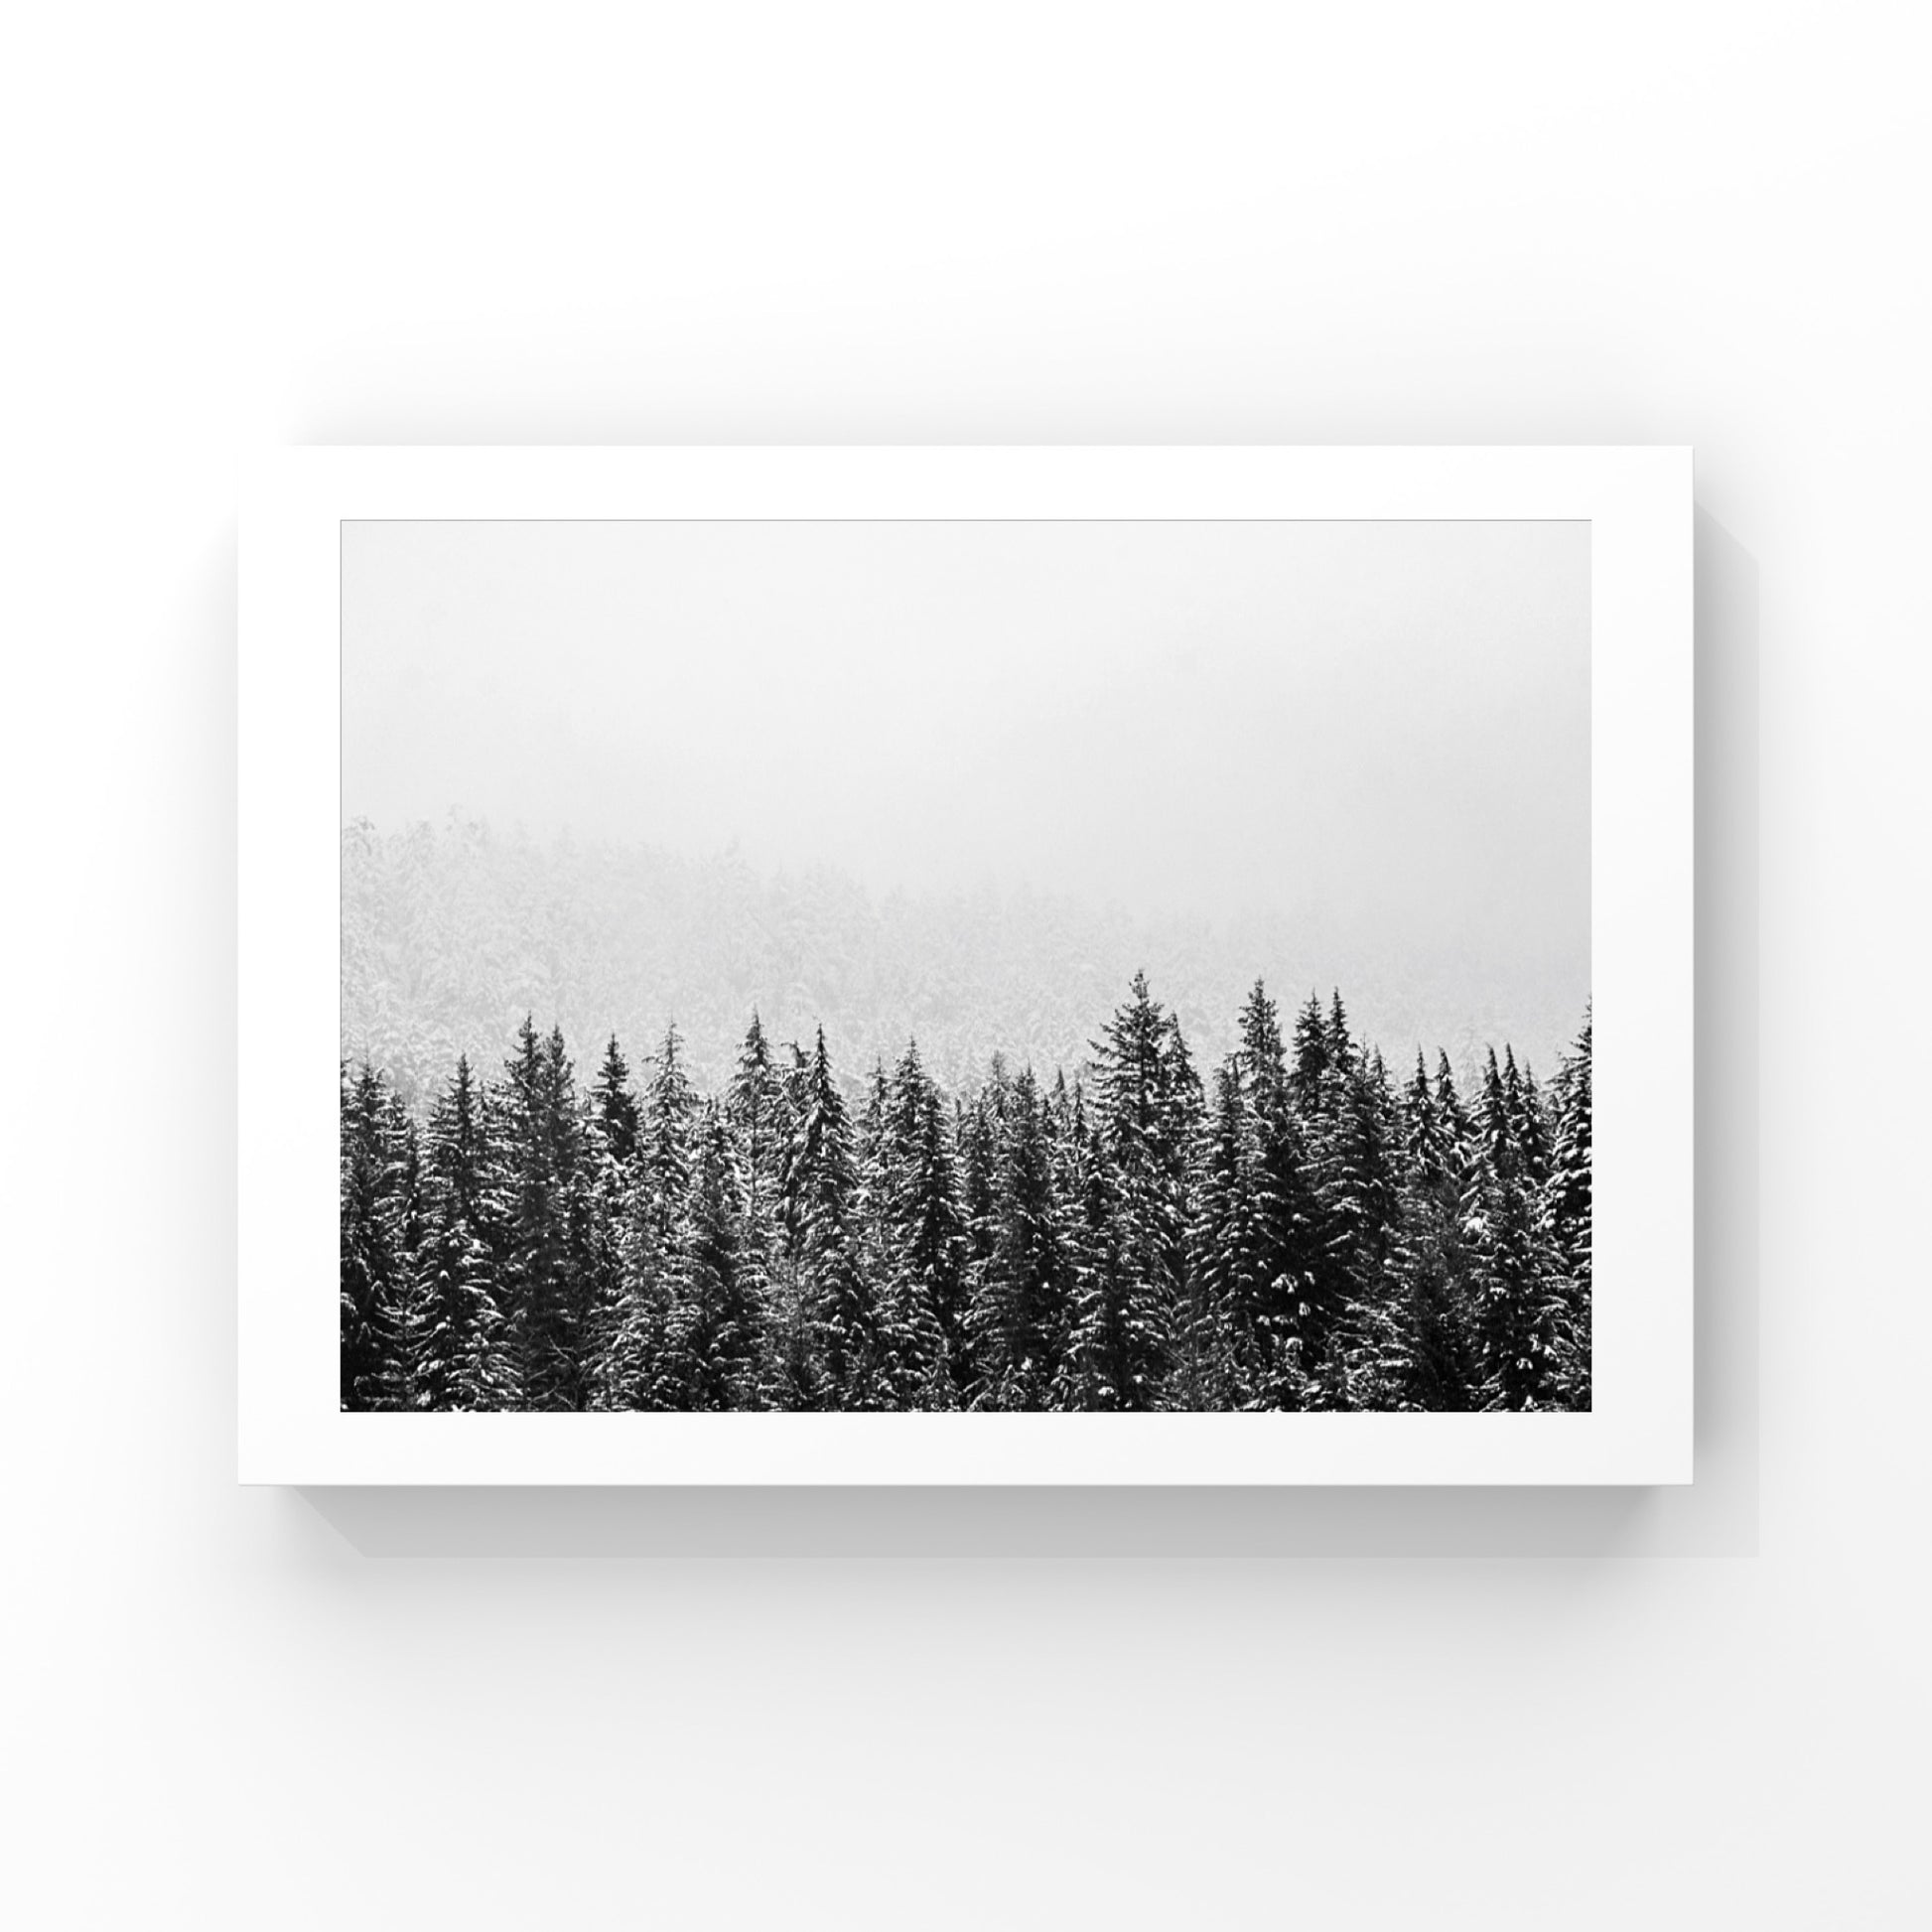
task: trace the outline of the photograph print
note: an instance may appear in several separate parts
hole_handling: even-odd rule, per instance
[[[345,1411],[1523,1412],[1591,1408],[1590,526],[1587,521],[796,520],[343,521],[341,528],[340,1402]]]

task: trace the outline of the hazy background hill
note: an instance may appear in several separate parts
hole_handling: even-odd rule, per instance
[[[1309,923],[1271,914],[1234,922],[1144,916],[1024,889],[875,895],[839,871],[763,872],[734,852],[693,860],[645,844],[533,838],[459,819],[385,832],[359,820],[343,831],[343,1054],[386,1068],[413,1102],[445,1078],[461,1050],[487,1064],[504,1053],[523,1015],[562,1028],[581,1065],[616,1032],[634,1065],[676,1021],[701,1085],[725,1081],[754,1008],[776,1039],[806,1039],[822,1024],[841,1073],[854,1080],[915,1036],[932,1071],[949,1086],[982,1073],[991,1054],[1072,1073],[1137,969],[1146,969],[1157,997],[1176,1009],[1200,1068],[1230,1049],[1238,1004],[1259,975],[1286,1009],[1339,984],[1358,1034],[1381,1046],[1400,1071],[1420,1044],[1468,1070],[1486,1043],[1510,1041],[1543,1070],[1581,1026],[1587,966],[1526,952],[1503,973],[1449,944],[1394,960],[1352,951]]]
[[[444,1078],[458,1051],[496,1058],[527,1011],[591,1060],[612,1031],[640,1058],[675,1018],[705,1083],[723,1079],[755,1007],[779,1040],[824,1027],[841,1075],[855,1080],[913,1034],[943,1080],[980,1075],[990,1054],[1072,1070],[1140,968],[1180,1019],[1203,1069],[1227,1047],[1241,998],[1260,975],[1286,1009],[1339,984],[1359,1031],[1397,1061],[1440,1044],[1464,1066],[1492,1039],[1546,1066],[1579,1026],[1589,987],[1589,526],[1566,522],[644,520],[609,522],[346,522],[343,531],[344,1051],[369,1054],[407,1085]]]

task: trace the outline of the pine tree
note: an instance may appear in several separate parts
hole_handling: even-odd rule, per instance
[[[614,1035],[592,1092],[585,1153],[588,1171],[583,1354],[584,1406],[599,1411],[625,1410],[639,1405],[645,1365],[642,1315],[634,1267],[634,1237],[641,1173],[640,1111],[629,1084],[629,1069]]]
[[[1392,1268],[1348,1303],[1333,1342],[1324,1405],[1353,1410],[1401,1411],[1421,1406],[1412,1395],[1422,1378],[1422,1350],[1414,1292]]]
[[[803,1364],[803,1317],[797,1302],[795,1275],[787,1260],[784,1177],[792,1125],[786,1074],[773,1056],[759,1015],[754,1011],[727,1093],[725,1117],[734,1142],[743,1193],[739,1259],[748,1295],[760,1311],[759,1405],[793,1407],[797,1397],[790,1368]]]
[[[967,1244],[946,1108],[911,1041],[894,1073],[888,1107],[888,1159],[889,1222],[896,1261],[889,1324],[895,1397],[899,1406],[944,1409],[958,1406],[964,1398]]]
[[[1244,1337],[1246,1400],[1263,1409],[1297,1409],[1306,1405],[1309,1385],[1306,1364],[1317,1335],[1316,1279],[1320,1258],[1320,1231],[1310,1157],[1297,1095],[1318,1092],[1327,1064],[1325,1028],[1312,997],[1297,1027],[1302,1045],[1294,1074],[1287,1066],[1277,1010],[1258,980],[1242,1013],[1241,1068],[1250,1099],[1256,1145],[1252,1183],[1260,1225],[1262,1294],[1250,1334]]]
[[[1309,1064],[1321,1057],[1320,1078],[1298,1086],[1305,1159],[1303,1291],[1297,1305],[1298,1371],[1307,1378],[1302,1404],[1321,1409],[1353,1406],[1351,1384],[1359,1382],[1364,1328],[1386,1326],[1367,1306],[1377,1295],[1395,1211],[1393,1146],[1398,1132],[1394,1100],[1380,1055],[1360,1053],[1350,1035],[1338,992],[1324,1017],[1311,997],[1297,1030]]]
[[[1105,1157],[1113,1168],[1125,1302],[1124,1331],[1131,1356],[1123,1365],[1122,1405],[1139,1409],[1165,1406],[1175,1361],[1176,1327],[1186,1316],[1191,1286],[1188,1238],[1189,1164],[1199,1113],[1199,1091],[1177,1028],[1149,990],[1144,972],[1135,974],[1129,998],[1093,1044],[1095,1091]]]
[[[1327,1031],[1331,1066],[1340,1069],[1348,1068],[1355,1055],[1355,1047],[1348,1026],[1344,1007],[1338,987],[1331,990],[1331,1002],[1327,1020]]]
[[[963,1293],[959,1311],[953,1357],[965,1404],[976,1409],[995,1405],[998,1393],[985,1385],[977,1340],[995,1319],[987,1311],[1000,1235],[999,1194],[1002,1141],[1006,1108],[1004,1068],[996,1055],[989,1077],[970,1101],[962,1103],[955,1123],[960,1166],[960,1196],[964,1242]]]
[[[1241,1057],[1227,1059],[1216,1073],[1213,1108],[1202,1147],[1194,1250],[1197,1255],[1198,1305],[1194,1312],[1191,1351],[1201,1366],[1200,1406],[1219,1408],[1256,1406],[1269,1388],[1268,1318],[1274,1303],[1269,1230],[1258,1135],[1245,1092]]]
[[[1543,1206],[1543,1191],[1529,1171],[1520,1139],[1521,1077],[1508,1050],[1501,1070],[1492,1049],[1487,1056],[1476,1133],[1476,1152],[1465,1180],[1460,1232],[1468,1257],[1469,1304],[1479,1356],[1481,1407],[1516,1411],[1564,1406],[1564,1351],[1567,1284]]]
[[[1076,1109],[1079,1097],[1077,1079],[1070,1087],[1063,1069],[1056,1069],[1053,1080],[1043,1099],[1049,1146],[1054,1167],[1056,1190],[1064,1180],[1072,1162],[1077,1159],[1079,1134],[1076,1122]]]
[[[1447,1131],[1419,1046],[1414,1073],[1403,1095],[1403,1140],[1410,1167],[1426,1180],[1438,1180],[1449,1171],[1450,1152]]]
[[[568,1410],[581,1407],[584,1392],[580,1351],[585,1311],[585,1255],[589,1220],[581,1168],[582,1121],[575,1099],[572,1070],[560,1030],[542,1038],[527,1016],[517,1036],[517,1050],[505,1064],[499,1107],[503,1245],[500,1282],[504,1294],[506,1343],[525,1407]]]
[[[1328,1293],[1335,1310],[1333,1345],[1323,1378],[1323,1402],[1347,1408],[1407,1406],[1407,1391],[1415,1373],[1418,1342],[1413,1311],[1389,1266],[1398,1210],[1396,1151],[1400,1132],[1394,1098],[1381,1056],[1351,1053],[1342,1071],[1325,1138],[1318,1183],[1325,1231]]]
[[[762,1406],[783,1411],[825,1407],[826,1381],[817,1351],[806,1275],[807,1206],[806,1174],[799,1162],[811,1083],[811,1063],[794,1040],[771,1061],[778,1138],[774,1146],[773,1238],[764,1302],[764,1346],[760,1363],[759,1399]]]
[[[340,1068],[341,1104],[340,1246],[340,1400],[345,1409],[368,1409],[382,1402],[396,1310],[407,1294],[416,1236],[416,1162],[409,1122],[383,1079],[366,1061],[352,1079],[345,1063]]]
[[[629,1085],[629,1068],[613,1034],[592,1092],[592,1115],[602,1151],[621,1168],[627,1167],[635,1158],[638,1150],[639,1111]]]
[[[1591,1234],[1591,1020],[1587,1012],[1583,1032],[1561,1065],[1553,1090],[1555,1121],[1547,1195],[1547,1211],[1553,1243],[1567,1282],[1558,1378],[1566,1406],[1588,1409],[1590,1402],[1592,1239]]]
[[[1480,1356],[1482,1407],[1516,1411],[1560,1406],[1558,1342],[1563,1327],[1563,1279],[1556,1271],[1554,1253],[1539,1229],[1533,1194],[1513,1166],[1498,1172],[1486,1160],[1479,1164],[1463,1217],[1462,1234],[1468,1250],[1473,1318]]]
[[[1542,1097],[1532,1070],[1526,1064],[1518,1071],[1512,1049],[1506,1048],[1505,1091],[1509,1108],[1511,1133],[1525,1176],[1536,1187],[1547,1183],[1550,1171],[1550,1136],[1544,1113]]]
[[[523,1407],[523,1392],[506,1338],[508,1317],[498,1285],[500,1236],[491,1212],[492,1136],[487,1096],[475,1080],[467,1054],[460,1056],[452,1083],[432,1111],[426,1140],[424,1267],[433,1273],[451,1331],[448,1407],[472,1412]]]
[[[1450,1411],[1467,1409],[1478,1378],[1461,1226],[1465,1126],[1446,1056],[1441,1057],[1433,1086],[1419,1048],[1415,1073],[1404,1096],[1401,1133],[1406,1159],[1398,1174],[1396,1211],[1385,1269],[1386,1289],[1381,1306],[1369,1312],[1361,1330],[1367,1353],[1356,1361],[1357,1406]]]
[[[398,1112],[398,1185],[396,1201],[396,1265],[376,1310],[382,1359],[374,1377],[372,1406],[385,1411],[430,1412],[450,1405],[455,1341],[440,1274],[433,1266],[425,1207],[420,1143],[413,1123]]]
[[[1395,1213],[1395,1152],[1399,1130],[1395,1107],[1386,1072],[1379,1056],[1350,1067],[1343,1079],[1325,1146],[1322,1184],[1331,1253],[1354,1285],[1375,1274],[1385,1256],[1388,1231]]]
[[[1278,1010],[1263,981],[1256,980],[1240,1015],[1239,1072],[1258,1119],[1286,1113],[1292,1105],[1293,1090],[1289,1079]]]
[[[702,1102],[693,1130],[695,1161],[675,1242],[667,1358],[681,1378],[679,1408],[717,1410],[751,1406],[759,1351],[759,1311],[742,1267],[740,1240],[744,1204],[738,1160],[722,1109],[714,1100]]]
[[[1046,1407],[1065,1342],[1064,1316],[1067,1295],[1067,1269],[1055,1196],[1050,1119],[1030,1068],[1013,1082],[1001,1136],[992,1250],[974,1310],[973,1345],[980,1371],[981,1400],[989,1407],[1022,1411]]]
[[[857,1187],[854,1212],[859,1271],[878,1318],[878,1406],[895,1409],[916,1407],[926,1379],[931,1336],[919,1319],[918,1306],[907,1277],[897,1215],[897,1199],[901,1184],[891,1086],[882,1061],[876,1061],[857,1135]]]
[[[647,1089],[640,1130],[639,1151],[642,1183],[648,1199],[647,1211],[666,1244],[686,1209],[693,1175],[693,1130],[699,1102],[685,1069],[680,1035],[674,1026],[667,1029]]]
[[[668,1027],[653,1063],[640,1110],[636,1162],[625,1223],[622,1357],[632,1368],[635,1406],[655,1411],[685,1408],[699,1379],[699,1366],[689,1353],[691,1329],[680,1309],[683,1263],[682,1241],[688,1217],[693,1179],[694,1128],[699,1102],[685,1069],[680,1035],[674,1025]]]
[[[1438,1122],[1448,1161],[1447,1173],[1458,1181],[1471,1150],[1471,1126],[1456,1089],[1447,1053],[1439,1050],[1434,1096]]]
[[[1056,1379],[1055,1404],[1062,1409],[1107,1411],[1147,1407],[1147,1364],[1156,1359],[1164,1337],[1136,1328],[1143,1316],[1139,1301],[1130,1295],[1124,1256],[1121,1205],[1111,1166],[1097,1129],[1086,1128],[1077,1174],[1077,1211],[1071,1243],[1068,1338]]]
[[[1333,1034],[1315,993],[1311,991],[1308,1001],[1298,1014],[1294,1035],[1294,1067],[1290,1076],[1295,1104],[1304,1117],[1312,1116],[1322,1108],[1334,1055]]]
[[[1553,1215],[1560,1251],[1571,1273],[1587,1284],[1590,1262],[1591,1183],[1591,1021],[1587,1014],[1583,1030],[1554,1082],[1555,1130],[1550,1164]]]
[[[1513,1170],[1515,1163],[1514,1112],[1506,1082],[1492,1046],[1487,1051],[1482,1081],[1482,1091],[1473,1125],[1475,1152],[1493,1171]]]
[[[858,1186],[848,1115],[831,1068],[822,1028],[817,1033],[788,1169],[787,1189],[795,1203],[801,1296],[812,1351],[813,1396],[827,1408],[872,1409],[882,1404],[878,1311],[860,1265],[855,1221]]]

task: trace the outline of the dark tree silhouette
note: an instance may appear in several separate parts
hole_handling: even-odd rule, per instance
[[[1545,1410],[1590,1405],[1590,1024],[1544,1085],[1505,1043],[1465,1108],[1445,1054],[1396,1083],[1378,1050],[1353,1036],[1339,993],[1307,1001],[1285,1042],[1278,1008],[1258,983],[1238,1016],[1238,1043],[1202,1089],[1178,1022],[1138,974],[1073,1079],[990,1059],[984,1080],[949,1094],[929,1074],[915,1043],[854,1091],[840,1081],[824,1036],[773,1050],[755,1015],[726,1092],[709,1098],[688,1077],[680,1035],[667,1030],[639,1091],[617,1038],[580,1094],[562,1034],[525,1020],[495,1082],[479,1081],[467,1053],[419,1120],[379,1069],[343,1065],[341,1075],[341,1400],[347,1409]]]

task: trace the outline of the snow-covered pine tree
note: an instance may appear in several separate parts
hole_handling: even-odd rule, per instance
[[[341,1100],[340,1211],[340,1399],[345,1410],[377,1407],[389,1341],[388,1323],[411,1270],[415,1216],[415,1159],[409,1122],[383,1078],[366,1061],[352,1077],[345,1062],[339,1069]]]
[[[1567,1285],[1542,1206],[1542,1190],[1529,1178],[1513,1127],[1511,1081],[1489,1052],[1477,1128],[1477,1148],[1465,1178],[1459,1233],[1467,1258],[1469,1308],[1478,1354],[1481,1407],[1516,1411],[1563,1406],[1560,1348],[1564,1327]]]
[[[683,1257],[680,1244],[687,1222],[693,1180],[695,1124],[699,1103],[684,1064],[681,1035],[671,1024],[653,1059],[639,1114],[637,1155],[625,1228],[623,1355],[634,1367],[635,1406],[655,1411],[685,1408],[699,1368],[687,1351],[688,1329],[677,1311]]]
[[[1551,1159],[1551,1133],[1545,1114],[1544,1100],[1531,1068],[1525,1063],[1518,1074],[1511,1050],[1504,1086],[1510,1103],[1512,1132],[1526,1178],[1535,1186],[1543,1186],[1549,1178]]]
[[[1398,1411],[1421,1407],[1414,1394],[1421,1377],[1421,1347],[1415,1301],[1396,1269],[1395,1255],[1373,1285],[1364,1287],[1347,1306],[1331,1342],[1327,1365],[1330,1381],[1323,1391],[1323,1404],[1353,1410]]]
[[[996,1319],[987,1308],[999,1239],[999,1192],[1006,1101],[1004,1065],[996,1054],[988,1079],[972,1096],[959,1102],[954,1133],[959,1154],[962,1229],[964,1237],[963,1298],[960,1306],[954,1360],[965,1406],[976,1408],[997,1406],[997,1392],[986,1385],[977,1340]]]
[[[1582,1031],[1552,1085],[1555,1119],[1551,1166],[1553,1216],[1560,1249],[1572,1273],[1587,1281],[1589,1273],[1592,1182],[1591,1080],[1591,1021],[1587,1013]]]
[[[693,1130],[699,1102],[685,1068],[681,1037],[674,1024],[667,1029],[646,1089],[639,1134],[639,1157],[648,1209],[663,1241],[667,1242],[686,1209],[693,1172]]]
[[[1456,1088],[1447,1052],[1439,1049],[1434,1098],[1440,1134],[1448,1156],[1447,1173],[1458,1181],[1471,1152],[1471,1125]]]
[[[1311,990],[1295,1023],[1293,1047],[1294,1063],[1289,1076],[1295,1104],[1305,1119],[1314,1117],[1322,1108],[1326,1097],[1328,1080],[1334,1057],[1334,1043],[1331,1030],[1316,993]]]
[[[1312,996],[1298,1025],[1298,1052],[1309,1065],[1323,1055],[1319,1079],[1296,1083],[1310,1178],[1306,1211],[1309,1234],[1306,1290],[1298,1306],[1301,1371],[1308,1377],[1305,1406],[1322,1409],[1351,1407],[1349,1362],[1360,1354],[1366,1296],[1373,1295],[1395,1209],[1391,1155],[1396,1132],[1393,1097],[1379,1055],[1364,1055],[1351,1037],[1338,990],[1323,1016]]]
[[[1254,1123],[1256,1161],[1253,1183],[1261,1226],[1263,1297],[1248,1338],[1244,1375],[1254,1405],[1272,1410],[1304,1407],[1309,1389],[1305,1363],[1317,1313],[1314,1304],[1320,1249],[1318,1214],[1306,1136],[1298,1111],[1299,1078],[1288,1069],[1277,1009],[1258,980],[1242,1012],[1240,1059]],[[1325,1063],[1325,1036],[1318,1005],[1311,999],[1298,1027],[1308,1053],[1309,1089],[1317,1092]]]
[[[1424,1183],[1440,1183],[1450,1170],[1451,1152],[1449,1134],[1426,1068],[1423,1052],[1418,1046],[1415,1070],[1404,1092],[1402,1109],[1403,1143],[1410,1169]]]
[[[1553,1272],[1554,1256],[1539,1235],[1533,1201],[1519,1174],[1496,1174],[1484,1162],[1479,1169],[1473,1199],[1465,1211],[1461,1228],[1470,1259],[1470,1279],[1485,1407],[1515,1411],[1559,1406],[1557,1347],[1562,1321],[1562,1279]]]
[[[452,1081],[431,1112],[425,1146],[425,1268],[433,1271],[451,1329],[449,1408],[465,1411],[506,1410],[522,1406],[522,1389],[507,1335],[508,1316],[499,1283],[500,1216],[492,1216],[496,1136],[492,1132],[488,1093],[475,1078],[468,1056],[461,1054]]]
[[[426,1412],[448,1407],[453,1363],[453,1336],[439,1273],[431,1266],[424,1200],[419,1139],[414,1123],[404,1116],[399,1121],[401,1131],[396,1267],[377,1306],[382,1358],[374,1380],[373,1407],[385,1411]]]
[[[775,1166],[771,1204],[773,1226],[764,1293],[764,1340],[759,1369],[759,1402],[765,1408],[789,1411],[826,1407],[826,1377],[818,1353],[807,1294],[806,1265],[808,1206],[800,1159],[811,1086],[811,1062],[794,1040],[771,1056],[774,1136],[771,1155]]]
[[[1493,1170],[1513,1169],[1515,1159],[1514,1111],[1507,1085],[1492,1045],[1487,1049],[1480,1096],[1472,1125],[1475,1152]]]
[[[1419,1048],[1415,1073],[1403,1100],[1401,1133],[1406,1159],[1398,1169],[1396,1211],[1385,1268],[1389,1290],[1382,1309],[1370,1314],[1361,1333],[1365,1352],[1356,1365],[1355,1392],[1361,1405],[1455,1411],[1472,1407],[1478,1376],[1461,1238],[1462,1124],[1446,1056],[1433,1087]]]
[[[1268,1378],[1267,1318],[1273,1302],[1268,1227],[1257,1134],[1245,1091],[1241,1056],[1230,1056],[1215,1073],[1213,1106],[1204,1130],[1194,1210],[1195,1293],[1185,1350],[1195,1366],[1194,1406],[1219,1409],[1258,1406]]]
[[[1013,1080],[1000,1138],[993,1248],[974,1309],[973,1344],[984,1405],[1012,1411],[1047,1408],[1063,1345],[1068,1283],[1058,1204],[1053,1191],[1052,1123],[1030,1067]]]
[[[1340,1075],[1335,1107],[1327,1125],[1318,1181],[1326,1239],[1329,1291],[1338,1307],[1323,1375],[1323,1400],[1348,1408],[1406,1406],[1417,1346],[1414,1316],[1388,1264],[1397,1215],[1397,1162],[1401,1136],[1393,1095],[1381,1054],[1350,1053]]]
[[[1106,1411],[1145,1407],[1146,1365],[1159,1357],[1166,1335],[1136,1330],[1145,1312],[1128,1291],[1119,1192],[1098,1130],[1083,1124],[1082,1151],[1078,1166],[1070,1259],[1068,1338],[1055,1381],[1054,1406],[1066,1410]]]
[[[637,1305],[637,1285],[631,1264],[640,1177],[640,1114],[624,1055],[613,1035],[592,1091],[585,1154],[588,1171],[588,1213],[585,1260],[585,1312],[582,1351],[585,1407],[601,1411],[627,1410],[641,1401],[643,1311]]]
[[[1268,993],[1264,981],[1257,979],[1244,1003],[1240,1016],[1239,1071],[1246,1096],[1258,1121],[1287,1111],[1293,1104],[1278,1008]]]
[[[1167,1017],[1166,1066],[1178,1156],[1173,1169],[1173,1218],[1179,1233],[1173,1256],[1176,1321],[1168,1401],[1174,1406],[1217,1406],[1227,1398],[1225,1325],[1207,1309],[1195,1236],[1199,1215],[1200,1165],[1207,1134],[1206,1095],[1191,1058],[1177,1016],[1171,1011]]]
[[[1114,1173],[1125,1297],[1125,1333],[1135,1354],[1127,1366],[1122,1406],[1153,1409],[1169,1402],[1177,1324],[1184,1315],[1191,1285],[1188,1224],[1189,1167],[1199,1120],[1199,1090],[1176,1024],[1151,993],[1144,973],[1135,974],[1128,998],[1093,1044],[1093,1088],[1105,1155]]]
[[[1045,1088],[1043,1099],[1054,1194],[1063,1211],[1077,1214],[1078,1187],[1074,1182],[1074,1172],[1080,1160],[1084,1126],[1084,1107],[1078,1078],[1069,1084],[1063,1069],[1056,1069],[1050,1086]]]
[[[1591,1077],[1591,1019],[1587,1011],[1583,1030],[1553,1083],[1554,1129],[1547,1196],[1552,1238],[1569,1284],[1560,1381],[1569,1407],[1588,1409],[1591,1399],[1591,1211],[1592,1187]]]
[[[718,1102],[703,1100],[692,1128],[694,1164],[675,1241],[668,1359],[684,1376],[676,1407],[694,1410],[721,1410],[753,1407],[760,1340],[760,1312],[741,1267],[742,1186],[736,1148]]]
[[[967,1237],[958,1194],[948,1109],[934,1082],[926,1075],[914,1040],[894,1070],[889,1106],[893,1235],[897,1256],[897,1292],[890,1314],[897,1396],[901,1406],[943,1410],[958,1406],[964,1394]]]
[[[779,1257],[782,1228],[781,1192],[789,1126],[786,1115],[783,1078],[774,1062],[759,1015],[755,1010],[742,1046],[726,1099],[726,1118],[736,1144],[745,1196],[741,1258],[751,1293],[761,1301],[769,1294],[771,1273]]]
[[[616,1035],[612,1035],[592,1090],[592,1118],[601,1151],[621,1168],[627,1167],[637,1155],[639,1139],[639,1110],[629,1082],[629,1070]]]
[[[1349,1029],[1344,1005],[1338,987],[1331,989],[1331,1001],[1326,1022],[1331,1065],[1340,1068],[1347,1068],[1355,1057],[1357,1049]]]
[[[506,1309],[506,1340],[524,1407],[549,1410],[581,1408],[583,1392],[581,1353],[588,1205],[581,1168],[582,1116],[576,1100],[572,1070],[560,1029],[544,1039],[526,1015],[498,1092],[499,1168],[502,1213],[501,1283]]]
[[[788,1191],[796,1204],[800,1285],[818,1388],[814,1392],[825,1407],[872,1410],[882,1404],[878,1311],[861,1268],[856,1217],[858,1182],[847,1110],[833,1074],[821,1027],[817,1032],[789,1165]]]
[[[857,1186],[854,1203],[855,1241],[860,1272],[878,1320],[878,1406],[893,1409],[915,1407],[929,1373],[933,1339],[929,1323],[921,1323],[916,1297],[906,1271],[897,1207],[901,1183],[899,1153],[894,1119],[893,1090],[882,1060],[876,1060],[857,1134]]]

